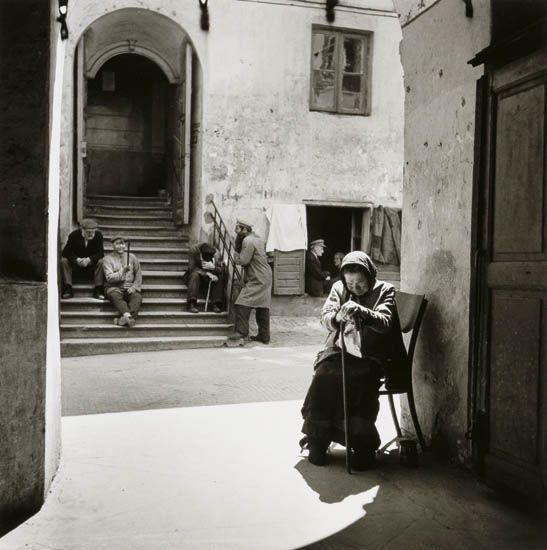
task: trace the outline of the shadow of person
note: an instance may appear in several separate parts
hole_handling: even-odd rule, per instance
[[[393,482],[401,468],[398,462],[398,453],[385,453],[379,456],[376,469],[359,472],[353,471],[351,475],[347,473],[345,462],[345,448],[334,444],[329,451],[329,461],[327,466],[321,467],[314,466],[304,457],[294,466],[311,489],[315,492],[322,503],[333,505],[332,515],[346,514],[345,521],[340,522],[343,526],[327,536],[298,548],[305,549],[337,550],[347,548],[380,548],[396,533],[403,533],[415,519],[415,513],[405,500],[400,498],[400,490]]]
[[[348,497],[362,494],[379,485],[387,472],[395,467],[397,459],[387,454],[383,455],[378,461],[375,469],[359,472],[353,470],[351,475],[347,473],[345,460],[346,452],[344,447],[334,444],[328,451],[328,466],[319,467],[312,464],[304,457],[295,465],[295,469],[299,472],[309,486],[318,496],[320,501],[329,504],[341,502]]]

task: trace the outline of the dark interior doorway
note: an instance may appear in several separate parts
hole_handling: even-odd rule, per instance
[[[307,206],[307,222],[308,242],[320,238],[325,240],[326,248],[321,260],[322,268],[334,274],[335,270],[333,260],[334,254],[337,252],[349,253],[352,249],[352,221],[353,211],[358,209],[346,207]]]
[[[86,114],[86,137],[87,145],[86,174],[86,194],[93,194],[147,196],[157,196],[160,189],[165,188],[167,139],[167,119],[169,84],[163,72],[151,61],[140,55],[123,54],[108,60],[98,72],[95,78],[88,80]]]

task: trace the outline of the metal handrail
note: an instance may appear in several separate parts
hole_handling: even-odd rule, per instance
[[[212,195],[208,195],[205,202],[213,208],[206,211],[207,221],[213,223],[213,245],[220,252],[222,259],[227,264],[227,289],[226,296],[230,296],[227,302],[227,308],[229,314],[233,303],[234,279],[240,282],[244,279],[241,271],[234,258],[235,245],[232,240],[225,224],[218,209],[215,204]]]

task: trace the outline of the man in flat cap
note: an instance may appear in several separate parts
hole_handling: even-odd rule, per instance
[[[104,291],[103,258],[104,254],[103,241],[103,236],[98,227],[96,220],[89,218],[84,218],[80,224],[80,228],[70,233],[67,242],[62,250],[61,265],[62,299],[73,298],[72,284],[73,280],[73,272],[94,280],[94,298],[104,300]]]
[[[249,321],[251,310],[256,309],[256,320],[258,327],[258,334],[249,338],[267,345],[270,341],[270,318],[269,311],[271,300],[272,271],[266,257],[265,243],[262,239],[252,232],[252,224],[237,218],[235,227],[236,237],[236,251],[234,255],[235,263],[244,267],[244,285],[235,302],[235,331],[230,340],[245,338],[249,337]]]
[[[330,279],[330,272],[322,270],[320,259],[326,247],[324,239],[316,239],[309,243],[309,249],[306,253],[305,270],[305,292],[310,295],[316,297],[323,296],[326,285]]]
[[[134,327],[142,301],[141,293],[142,281],[142,273],[139,261],[133,253],[126,253],[126,241],[124,236],[116,236],[111,239],[114,250],[104,258],[104,270],[106,295],[119,313],[119,317],[114,318],[115,325]]]
[[[198,313],[197,304],[198,296],[201,290],[208,289],[210,283],[210,291],[209,300],[212,306],[212,311],[216,313],[220,313],[224,305],[226,267],[223,262],[219,252],[215,247],[207,243],[201,243],[201,244],[191,247],[188,258],[188,268],[183,277],[183,282],[188,285],[187,302],[187,308],[190,313]]]

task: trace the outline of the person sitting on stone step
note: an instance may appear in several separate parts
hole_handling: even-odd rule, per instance
[[[188,259],[188,268],[183,277],[183,282],[188,285],[187,300],[187,308],[189,312],[198,313],[197,305],[198,295],[202,292],[207,292],[210,284],[209,298],[209,302],[212,306],[212,311],[216,313],[221,312],[224,305],[225,295],[226,265],[223,262],[219,252],[215,247],[207,243],[203,243],[191,247]]]
[[[62,286],[62,298],[67,299],[73,297],[73,274],[79,274],[87,279],[94,278],[94,298],[104,300],[104,288],[103,259],[104,253],[102,233],[98,229],[98,225],[95,219],[85,218],[80,222],[80,228],[71,233],[62,251],[60,266]]]
[[[114,318],[115,325],[133,327],[136,322],[142,301],[141,291],[142,283],[142,273],[139,261],[133,253],[126,253],[126,239],[122,236],[114,236],[112,240],[114,250],[105,256],[103,263],[104,270],[106,295],[121,316]]]

